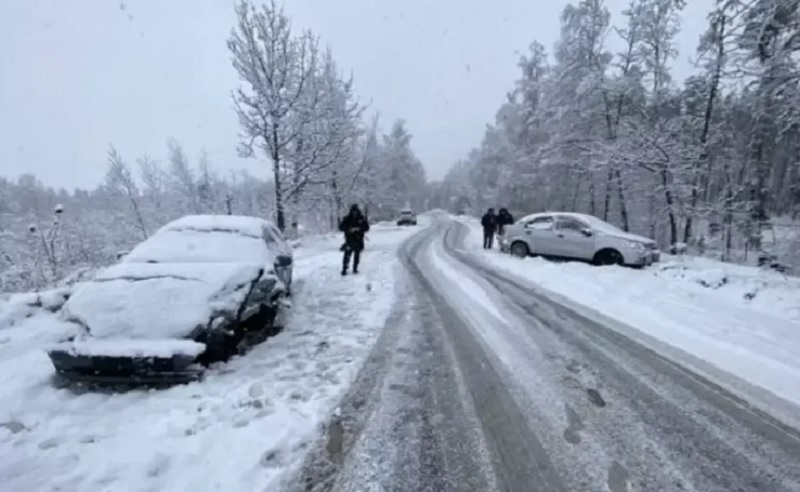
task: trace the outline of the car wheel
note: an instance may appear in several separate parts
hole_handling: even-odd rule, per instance
[[[226,361],[231,357],[237,353],[238,337],[230,337],[221,332],[209,333],[203,341],[206,345],[206,349],[204,353],[199,356],[197,362],[205,366],[208,366],[213,363]]]
[[[526,258],[530,253],[528,245],[521,241],[517,241],[512,244],[510,250],[512,255],[521,258]]]
[[[600,251],[595,255],[593,263],[600,266],[621,265],[624,263],[624,259],[621,253],[616,250],[612,249],[605,249]]]

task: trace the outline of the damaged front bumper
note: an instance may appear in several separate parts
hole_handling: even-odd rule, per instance
[[[58,376],[70,382],[101,384],[128,384],[143,385],[184,384],[202,379],[203,371],[194,364],[196,357],[182,354],[165,357],[129,357],[75,354],[66,349],[52,349],[48,354]]]

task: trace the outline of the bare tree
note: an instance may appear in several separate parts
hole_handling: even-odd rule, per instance
[[[108,152],[108,170],[106,176],[106,184],[109,190],[123,194],[129,202],[134,219],[142,235],[142,239],[147,239],[148,234],[140,208],[139,202],[140,196],[138,187],[127,164],[123,160],[115,148],[111,146]]]
[[[275,187],[275,208],[277,225],[281,230],[285,229],[285,216],[284,177],[290,164],[284,161],[289,147],[302,138],[306,126],[318,116],[314,110],[318,94],[307,91],[317,71],[318,41],[309,31],[293,37],[290,20],[274,1],[257,9],[250,1],[243,0],[236,7],[236,24],[228,41],[233,64],[243,85],[233,93],[233,97],[242,130],[240,152],[243,156],[254,157],[258,148],[270,159]]]

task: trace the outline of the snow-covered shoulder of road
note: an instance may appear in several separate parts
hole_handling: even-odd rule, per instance
[[[178,492],[275,490],[288,479],[358,371],[380,333],[391,309],[399,266],[395,252],[400,243],[420,229],[378,224],[371,229],[359,276],[340,277],[340,235],[303,238],[295,252],[295,283],[290,317],[284,332],[253,348],[248,354],[210,369],[202,382],[156,391],[135,390],[123,393],[79,392],[54,387],[51,380],[53,369],[44,350],[63,337],[69,327],[58,321],[57,316],[42,307],[54,294],[25,294],[0,299],[0,425],[0,491],[161,491]]]
[[[800,404],[800,279],[752,267],[728,264],[702,258],[666,257],[661,263],[642,270],[618,267],[597,267],[577,262],[554,262],[539,258],[518,259],[495,250],[485,251],[481,248],[481,233],[479,222],[470,218],[455,218],[471,228],[465,245],[472,253],[496,268],[524,279],[542,288],[618,321],[784,399]]]

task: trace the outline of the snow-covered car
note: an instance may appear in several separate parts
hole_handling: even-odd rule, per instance
[[[417,219],[415,213],[410,209],[404,209],[400,211],[400,215],[397,221],[397,226],[410,225],[417,225]]]
[[[290,291],[292,278],[292,250],[273,223],[255,217],[198,215],[185,217],[169,223],[136,247],[120,261],[79,286],[64,305],[60,314],[63,320],[74,325],[79,333],[50,348],[48,353],[58,375],[70,380],[98,382],[177,382],[196,379],[202,372],[202,365],[224,360],[240,352],[255,339],[262,339],[280,328],[280,312]]]
[[[587,214],[549,212],[529,215],[506,227],[504,235],[500,237],[500,249],[519,257],[539,255],[575,259],[588,261],[601,265],[614,265],[645,266],[660,261],[660,252],[655,240],[626,232],[596,217]]]

